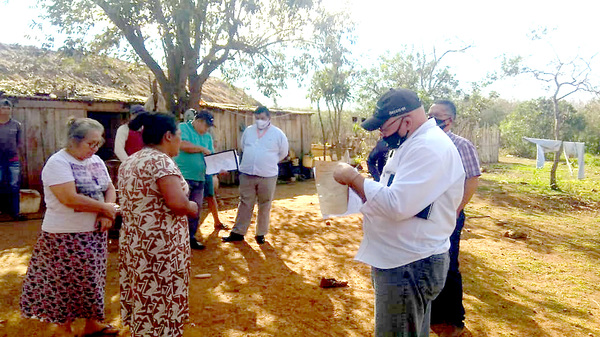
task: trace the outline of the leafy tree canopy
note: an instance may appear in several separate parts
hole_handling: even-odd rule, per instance
[[[553,139],[554,129],[554,102],[550,99],[544,98],[541,98],[520,103],[500,124],[503,147],[509,151],[509,153],[523,157],[534,158],[536,153],[536,146],[523,140],[523,137],[539,138],[544,139]],[[566,141],[578,141],[580,136],[585,128],[585,120],[583,115],[577,112],[573,106],[564,100],[559,103],[561,111],[565,114],[565,120],[562,131],[563,135],[562,139]]]
[[[448,50],[438,56],[435,49],[430,53],[412,50],[407,47],[405,51],[393,55],[385,54],[380,59],[379,64],[370,69],[364,70],[361,76],[362,80],[358,97],[362,110],[371,112],[375,105],[377,99],[390,88],[402,87],[411,89],[418,93],[427,108],[435,99],[455,99],[462,93],[458,88],[459,84],[449,67],[441,65],[443,58],[451,53],[466,51],[470,46],[456,50]]]
[[[257,79],[267,96],[274,95],[278,87],[282,86],[291,62],[281,50],[286,44],[306,42],[302,35],[311,34],[309,27],[319,8],[318,0],[198,0],[194,1],[162,0],[135,1],[131,0],[37,0],[45,11],[45,18],[71,37],[71,41],[83,43],[93,52],[110,52],[123,51],[123,42],[127,41],[129,47],[142,62],[148,66],[156,78],[170,111],[182,110],[189,106],[197,106],[203,84],[213,72],[227,62],[236,60],[250,66],[239,70]]]

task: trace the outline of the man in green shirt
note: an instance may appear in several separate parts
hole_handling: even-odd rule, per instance
[[[200,210],[202,206],[204,193],[204,187],[206,168],[204,159],[204,155],[208,155],[214,152],[212,136],[208,132],[209,128],[214,126],[214,118],[212,114],[206,110],[202,110],[196,113],[192,121],[180,124],[181,138],[180,152],[178,156],[174,158],[189,186],[190,190],[189,200],[197,203]],[[206,247],[195,239],[195,235],[198,228],[199,217],[192,218],[188,217],[191,249],[203,249]]]

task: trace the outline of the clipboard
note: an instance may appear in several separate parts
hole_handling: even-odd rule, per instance
[[[204,156],[204,159],[206,167],[206,174],[209,175],[216,174],[222,171],[232,171],[239,170],[239,158],[235,149],[218,152]]]

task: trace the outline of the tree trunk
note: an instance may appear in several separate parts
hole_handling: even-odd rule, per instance
[[[563,143],[561,140],[560,146],[557,152],[555,152],[554,159],[550,174],[550,186],[552,190],[560,190],[556,180],[556,173],[560,158],[563,148]]]
[[[323,160],[325,160],[327,151],[326,144],[326,136],[324,128],[324,126],[321,113],[320,106],[319,102],[317,102],[318,115],[321,127],[322,132],[322,136],[324,149]]]
[[[555,154],[553,163],[550,174],[550,186],[552,190],[559,190],[559,187],[557,183],[556,176],[556,172],[560,159],[561,154],[563,147],[563,143],[561,140],[560,146],[558,150]],[[560,140],[560,129],[561,125],[559,105],[555,95],[553,98],[553,103],[555,122],[554,130],[554,134],[555,140]]]
[[[202,88],[205,81],[202,81],[200,76],[196,75],[190,75],[189,78],[190,93],[189,94],[189,102],[186,108],[192,108],[198,110],[200,109],[200,103]]]

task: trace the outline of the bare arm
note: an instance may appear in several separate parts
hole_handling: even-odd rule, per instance
[[[195,202],[189,201],[187,197],[181,188],[181,183],[178,177],[173,175],[168,175],[157,180],[158,187],[165,200],[167,206],[177,215],[198,216],[198,206]]]
[[[463,198],[458,208],[457,213],[457,218],[459,214],[469,202],[476,191],[478,186],[478,182],[479,176],[475,176],[465,180],[464,191]]]
[[[62,204],[70,208],[72,208],[76,211],[100,213],[113,220],[115,219],[117,211],[116,205],[99,201],[76,192],[75,183],[72,181],[66,183],[50,186],[52,192]],[[114,187],[111,182],[112,189],[114,194]],[[116,199],[116,195],[113,199]]]
[[[339,184],[347,185],[354,190],[364,203],[366,199],[364,191],[364,182],[365,178],[353,168],[349,165],[340,163],[334,172],[334,178]]]
[[[105,231],[109,229],[113,226],[114,221],[109,218],[108,218],[101,214],[99,214],[97,220],[98,218],[99,227],[101,231]],[[110,184],[104,194],[105,198],[105,202],[111,203],[115,203],[116,201],[116,191],[111,181]]]
[[[110,203],[115,203],[117,199],[116,190],[112,182],[110,182],[108,187],[104,194],[105,200],[105,202]]]
[[[212,153],[208,148],[201,146],[192,144],[191,142],[182,140],[180,146],[180,150],[189,153],[202,153],[206,155],[208,155]]]

